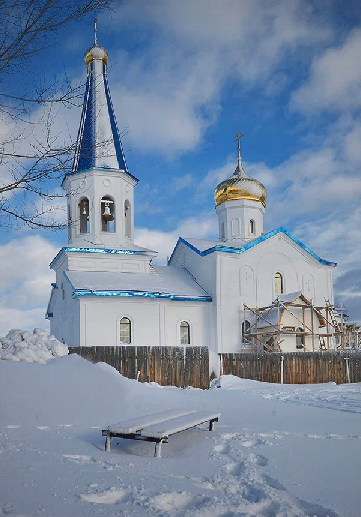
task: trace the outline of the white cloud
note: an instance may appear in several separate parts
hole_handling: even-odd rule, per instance
[[[54,281],[54,274],[49,268],[49,264],[52,259],[57,254],[58,248],[42,237],[34,235],[15,239],[4,245],[0,246],[0,259],[2,274],[0,278],[0,334],[4,334],[12,328],[23,328],[31,330],[36,326],[49,327],[44,317],[51,289],[50,283]]]
[[[220,110],[222,90],[230,79],[248,88],[254,86],[265,88],[267,95],[278,94],[287,84],[286,73],[277,69],[283,59],[301,49],[307,49],[330,39],[332,34],[322,18],[303,0],[270,0],[267,4],[262,0],[225,0],[221,2],[214,0],[160,0],[154,3],[143,0],[129,0],[124,2],[109,16],[105,15],[101,22],[111,30],[119,31],[124,26],[141,32],[147,29],[147,46],[142,49],[142,57],[130,59],[124,51],[109,57],[116,66],[111,67],[109,76],[112,94],[117,113],[122,114],[118,121],[121,128],[130,126],[132,144],[143,151],[158,151],[172,159],[177,153],[194,149],[201,141],[207,128],[214,123]]]
[[[309,79],[293,95],[291,99],[291,107],[302,111],[309,112],[320,110],[339,110],[351,108],[360,107],[361,103],[361,29],[355,29],[348,36],[345,42],[340,46],[328,49],[321,56],[317,56],[312,62]]]
[[[136,244],[159,252],[155,262],[157,263],[164,264],[166,260],[171,254],[175,246],[177,241],[180,236],[187,238],[204,238],[217,239],[218,233],[218,226],[216,216],[208,213],[198,215],[200,217],[192,217],[181,221],[175,230],[169,232],[165,232],[158,230],[153,230],[146,228],[136,228],[135,233],[135,238]]]

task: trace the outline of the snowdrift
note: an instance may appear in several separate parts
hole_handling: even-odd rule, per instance
[[[58,341],[53,335],[49,335],[45,330],[39,328],[35,328],[32,335],[30,332],[18,329],[11,329],[5,337],[0,337],[0,359],[15,361],[20,361],[40,363],[47,363],[48,360],[53,358],[68,355],[68,347],[64,344]]]

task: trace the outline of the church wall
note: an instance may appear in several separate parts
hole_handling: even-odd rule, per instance
[[[214,301],[217,306],[217,316],[220,327],[217,334],[219,352],[235,352],[240,350],[242,341],[243,303],[250,307],[269,306],[276,297],[274,279],[275,272],[279,272],[283,275],[284,283],[284,294],[303,290],[306,297],[314,298],[315,305],[325,305],[325,298],[332,299],[332,290],[330,289],[332,274],[329,267],[319,264],[315,259],[291,244],[285,238],[276,236],[261,243],[242,254],[235,254],[218,252],[213,254],[219,256],[219,287]],[[253,323],[252,315],[248,310],[247,317]]]
[[[207,303],[208,307],[209,320],[208,324],[209,336],[207,340],[204,344],[208,346],[212,350],[217,351],[217,306],[214,302],[216,298],[217,286],[216,280],[217,276],[217,259],[216,254],[213,253],[204,257],[201,256],[183,243],[179,243],[177,252],[172,258],[171,265],[184,267],[190,272],[197,282],[212,298],[212,303]]]
[[[135,346],[180,346],[180,332],[179,327],[182,320],[189,322],[191,327],[191,345],[206,345],[209,338],[208,332],[209,310],[211,303],[205,302],[196,303],[175,301],[146,299],[142,300],[129,298],[122,300],[118,298],[107,298],[85,297],[80,299],[81,313],[81,346],[116,346],[120,344],[119,327],[121,318],[126,317],[130,319],[132,324],[132,339],[131,343]]]
[[[60,341],[65,341],[68,346],[79,346],[80,342],[80,330],[79,323],[80,319],[79,310],[79,300],[72,298],[72,290],[69,284],[63,276],[63,270],[62,268],[57,271],[56,278],[56,294],[53,308],[52,311],[54,316],[50,318],[50,333],[54,335]]]

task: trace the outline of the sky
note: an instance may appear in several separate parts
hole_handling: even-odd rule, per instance
[[[179,236],[218,239],[218,227],[213,198],[214,187],[234,172],[237,154],[235,139],[237,131],[243,132],[242,157],[246,172],[263,183],[267,190],[267,206],[264,219],[265,232],[283,226],[324,259],[339,263],[334,272],[336,298],[346,305],[351,320],[361,321],[361,175],[361,3],[351,0],[182,0],[125,0],[113,3],[112,12],[98,13],[98,41],[109,53],[108,77],[118,125],[125,134],[123,141],[129,172],[141,180],[135,190],[135,243],[159,251],[158,263],[165,263]],[[67,233],[1,227],[0,235],[0,336],[12,328],[48,327],[44,317],[54,273],[47,267],[59,249],[67,244]],[[74,84],[85,85],[86,73],[83,56],[93,41],[92,17],[88,18],[63,30],[55,40],[55,45],[30,60],[31,75],[23,74],[19,88],[28,89],[36,76],[44,84],[64,75]],[[53,114],[56,139],[76,139],[82,107],[67,108],[59,106]],[[54,206],[56,217],[64,218],[64,200],[59,199]],[[12,124],[1,122],[0,131],[3,140],[11,131]],[[32,115],[35,121],[42,117],[41,108],[37,108]],[[7,170],[0,166],[0,175],[6,180]],[[61,191],[59,182],[52,186],[57,193]]]

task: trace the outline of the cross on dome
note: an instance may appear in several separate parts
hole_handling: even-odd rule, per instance
[[[97,17],[95,17],[94,23],[93,28],[94,26],[94,45],[96,46],[98,45],[97,36]]]
[[[221,182],[215,189],[214,197],[216,206],[217,206],[227,201],[239,199],[248,199],[254,201],[260,201],[265,208],[266,204],[266,189],[259,181],[248,176],[242,165],[241,150],[241,139],[244,135],[238,130],[235,140],[238,144],[237,148],[238,152],[237,165],[233,175],[229,178]]]

